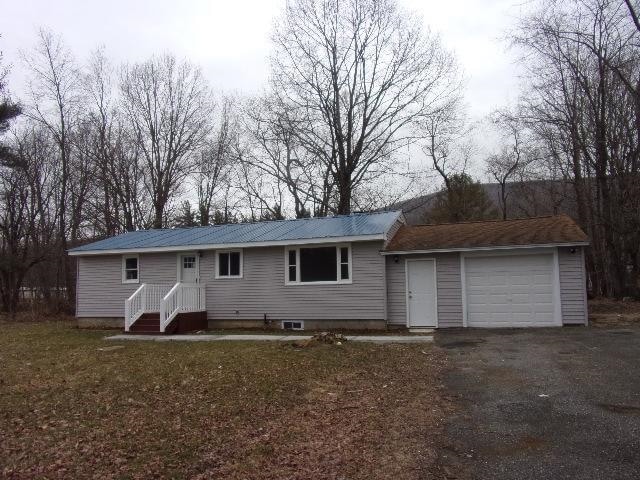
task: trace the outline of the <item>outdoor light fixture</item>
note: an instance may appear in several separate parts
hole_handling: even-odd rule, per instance
[[[396,254],[393,258],[394,263],[398,263],[399,261],[399,256],[397,255]]]

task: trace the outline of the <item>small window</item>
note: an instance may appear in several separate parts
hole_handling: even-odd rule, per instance
[[[194,256],[183,256],[183,268],[187,269],[191,269],[195,268],[196,264],[196,257]]]
[[[226,252],[217,252],[217,265],[216,278],[238,278],[242,277],[242,256],[241,251],[226,251]]]
[[[285,282],[289,284],[316,283],[351,283],[351,255],[350,246],[346,245],[331,246],[288,248],[285,255],[286,269]]]
[[[304,322],[302,321],[282,321],[282,329],[289,330],[304,330]]]
[[[350,279],[350,270],[349,251],[349,247],[340,247],[340,280],[346,280]]]
[[[122,283],[139,283],[139,259],[137,255],[132,256],[124,256],[122,262]]]
[[[289,258],[288,273],[288,278],[290,282],[295,282],[297,279],[297,250],[290,250],[288,253]]]

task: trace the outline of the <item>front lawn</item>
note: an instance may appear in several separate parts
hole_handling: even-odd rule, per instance
[[[0,476],[11,478],[254,478],[425,478],[437,472],[436,450],[448,408],[439,380],[445,356],[432,345],[375,345],[371,344],[317,345],[304,348],[272,343],[204,343],[106,342],[101,338],[110,332],[77,330],[70,321],[27,324],[1,322],[0,329]]]

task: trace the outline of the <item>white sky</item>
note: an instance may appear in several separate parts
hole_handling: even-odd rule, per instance
[[[113,62],[143,60],[154,53],[171,52],[199,64],[215,89],[251,92],[259,90],[267,78],[267,57],[270,49],[269,36],[273,20],[282,10],[284,0],[23,0],[4,3],[0,20],[0,50],[4,52],[5,62],[13,65],[9,88],[16,94],[23,92],[25,80],[18,52],[34,44],[37,27],[44,26],[60,34],[81,62],[91,50],[102,45]],[[515,101],[517,94],[517,81],[512,56],[500,39],[517,13],[517,0],[399,0],[401,5],[422,15],[425,24],[441,35],[445,46],[455,52],[468,80],[466,97],[473,117],[480,118],[496,107]]]

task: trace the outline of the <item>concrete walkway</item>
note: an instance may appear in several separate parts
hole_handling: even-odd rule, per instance
[[[199,342],[204,341],[278,341],[282,342],[306,340],[313,337],[310,335],[277,335],[255,334],[230,334],[226,335],[222,334],[214,335],[209,334],[189,335],[184,334],[178,335],[141,335],[121,334],[105,337],[105,340],[113,340],[117,341],[128,340],[165,342],[170,341]],[[348,335],[344,337],[349,341],[376,343],[382,344],[391,343],[425,343],[434,341],[432,335],[381,336],[360,335]]]

